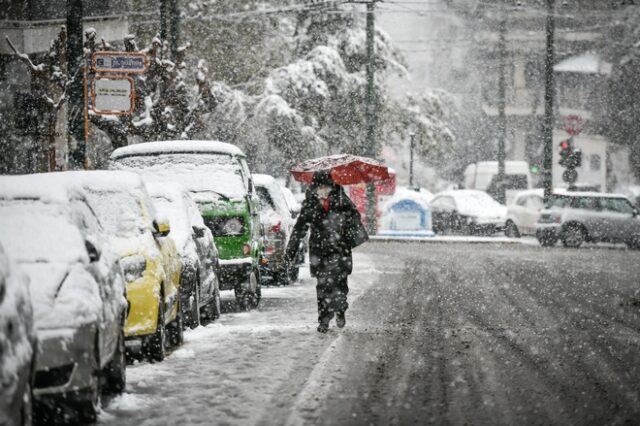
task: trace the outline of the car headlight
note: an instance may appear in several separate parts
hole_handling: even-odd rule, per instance
[[[146,269],[146,259],[141,255],[133,255],[125,257],[120,260],[120,264],[124,274],[126,282],[131,282],[135,281],[143,276]]]
[[[237,218],[229,218],[225,223],[222,229],[224,235],[241,235],[243,232],[243,225],[241,221]]]

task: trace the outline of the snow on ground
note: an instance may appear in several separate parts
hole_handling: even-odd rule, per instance
[[[185,333],[185,344],[160,363],[137,363],[127,368],[127,387],[125,393],[105,403],[99,424],[144,426],[162,424],[256,424],[267,421],[275,410],[286,410],[297,397],[325,352],[343,333],[333,326],[327,335],[317,334],[317,308],[315,292],[315,279],[310,278],[308,268],[301,269],[299,281],[291,287],[263,287],[263,299],[258,311],[238,312],[230,292],[223,292],[223,303],[226,312],[218,321]],[[355,270],[350,279],[349,302],[353,305],[360,294],[374,282],[371,275],[379,273],[370,259],[356,251],[354,255]]]

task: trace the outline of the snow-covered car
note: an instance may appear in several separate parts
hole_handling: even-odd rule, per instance
[[[182,267],[175,243],[170,237],[170,222],[165,218],[158,216],[141,177],[135,173],[110,171],[80,171],[49,174],[50,178],[71,182],[83,190],[90,204],[109,233],[109,243],[117,254],[125,277],[129,307],[124,329],[127,351],[130,356],[143,355],[151,360],[160,361],[164,359],[168,345],[176,346],[182,343],[183,335],[182,312],[179,296],[180,278]]]
[[[220,315],[220,296],[217,276],[218,262],[218,253],[211,232],[205,225],[197,206],[185,188],[180,184],[168,182],[146,182],[149,193],[159,214],[167,217],[171,224],[171,237],[175,242],[182,261],[182,273],[180,289],[185,324],[193,328],[200,326],[200,317],[209,320],[217,319]],[[191,311],[186,310],[189,306]]]
[[[287,203],[281,187],[272,176],[261,174],[253,174],[255,187],[260,200],[260,218],[265,234],[264,261],[261,265],[261,276],[265,281],[280,285],[289,285],[292,276],[297,277],[298,265],[288,265],[285,261],[285,252],[294,224],[291,212]]]
[[[472,234],[490,234],[504,230],[507,214],[505,206],[497,202],[484,191],[474,190],[450,190],[441,192],[435,195],[430,204],[432,209],[433,230],[438,234],[453,233]]]
[[[6,255],[4,248],[0,244],[0,400],[0,425],[15,426],[31,424],[32,414],[32,388],[34,376],[35,357],[37,346],[31,301],[29,293],[27,276],[21,272],[19,267],[11,262]]]
[[[513,203],[507,206],[507,218],[504,231],[506,236],[512,238],[518,238],[523,235],[536,235],[536,225],[540,216],[540,213],[544,207],[544,189],[534,189],[520,192],[515,195]]]
[[[625,195],[601,193],[577,192],[566,192],[558,194],[554,194],[541,214],[537,224],[536,237],[542,246],[552,246],[560,239],[565,247],[577,248],[584,242],[603,242],[625,243],[631,248],[640,248],[640,218],[638,210]]]
[[[257,308],[261,298],[261,288],[259,262],[262,258],[263,249],[259,211],[259,203],[244,153],[236,146],[221,142],[208,140],[192,141],[179,140],[140,143],[117,149],[111,154],[110,169],[140,172],[147,180],[176,182],[182,184],[191,194],[212,234],[219,253],[220,263],[219,285],[221,290],[233,290],[238,304],[245,309]]]
[[[301,210],[301,205],[298,201],[293,193],[290,189],[286,187],[281,185],[280,187],[285,198],[289,211],[291,212],[292,218],[296,219]]]
[[[33,389],[34,401],[53,419],[61,415],[67,422],[90,422],[96,419],[101,391],[121,392],[125,385],[124,323],[127,308],[124,281],[118,260],[107,244],[100,224],[83,195],[39,176],[0,177],[0,239],[11,259],[18,263],[29,278],[38,340],[35,377]]]

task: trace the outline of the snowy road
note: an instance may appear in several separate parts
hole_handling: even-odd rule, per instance
[[[128,369],[127,393],[106,403],[99,423],[120,425],[197,424],[244,425],[359,424],[611,424],[636,423],[640,410],[640,308],[633,296],[640,288],[640,253],[613,248],[571,250],[510,244],[498,245],[387,243],[375,242],[359,249],[355,256],[356,270],[352,276],[347,328],[320,335],[315,331],[316,312],[314,283],[306,274],[295,287],[265,289],[263,302],[258,312],[238,313],[230,301],[222,320],[187,333],[185,345],[160,364],[136,364]]]

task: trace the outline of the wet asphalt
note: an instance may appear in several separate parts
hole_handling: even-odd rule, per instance
[[[330,349],[329,360],[315,374],[324,380],[308,385],[305,398],[319,398],[314,405],[300,400],[297,414],[288,422],[336,425],[405,425],[409,424],[468,425],[472,424],[571,425],[640,424],[640,252],[617,247],[593,247],[574,250],[509,244],[434,244],[377,242],[361,249],[372,259],[378,273],[376,282],[355,302],[348,315],[348,325]]]

